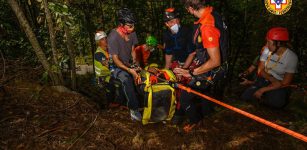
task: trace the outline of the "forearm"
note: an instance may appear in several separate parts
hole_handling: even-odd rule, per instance
[[[133,63],[138,63],[140,62],[137,62],[136,57],[136,52],[134,48],[134,45],[132,48],[132,52],[131,52]]]
[[[209,60],[199,67],[195,69],[194,68],[193,74],[195,75],[199,75],[207,72],[219,66],[220,66],[220,62],[217,62],[212,59],[209,59]]]
[[[170,68],[171,65],[172,55],[165,55],[165,67],[166,69]]]
[[[117,56],[113,55],[113,60],[115,64],[117,67],[122,69],[123,70],[128,71],[129,68],[120,60]]]
[[[265,79],[271,82],[271,83],[273,82],[277,82],[280,80],[278,80],[269,74],[267,73],[263,70],[261,72],[261,76]]]
[[[189,67],[191,64],[194,58],[195,54],[195,52],[194,52],[190,54],[189,55],[184,64],[182,68],[186,68],[185,69]]]
[[[263,92],[266,92],[281,88],[282,87],[281,84],[271,84],[267,86],[262,88]]]
[[[284,76],[283,80],[279,80],[268,74],[264,74],[265,76],[269,76],[268,79],[271,83],[269,86],[263,88],[262,90],[266,92],[269,91],[281,88],[286,87],[291,83],[294,75],[293,73],[286,73]]]
[[[243,72],[245,75],[248,75],[252,73],[256,68],[254,65],[251,65],[247,70]]]

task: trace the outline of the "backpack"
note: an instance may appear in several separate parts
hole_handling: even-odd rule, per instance
[[[227,61],[227,52],[229,48],[229,31],[227,26],[225,22],[225,18],[216,11],[213,10],[211,13],[215,20],[215,27],[219,29],[220,33],[220,39],[219,43],[220,47],[222,62],[223,63]]]
[[[144,101],[144,109],[143,113],[142,122],[143,125],[150,123],[154,123],[166,120],[171,120],[175,112],[176,105],[175,104],[176,98],[175,93],[175,89],[170,85],[165,80],[176,82],[176,78],[174,74],[169,70],[163,69],[164,70],[160,70],[160,75],[157,76],[152,74],[148,72],[141,72],[141,75],[143,83],[140,87],[141,92],[142,90]],[[163,80],[159,79],[163,78]]]
[[[223,84],[223,80],[226,78],[226,74],[228,69],[227,56],[227,52],[229,48],[229,31],[224,19],[217,11],[213,10],[211,14],[214,18],[214,25],[220,32],[219,45],[221,57],[221,65],[203,74],[195,76],[196,77],[192,80],[195,82],[192,87],[195,88],[203,88],[205,89],[212,86],[213,84],[216,88],[220,89],[224,89],[224,86],[218,86]],[[194,65],[191,65],[190,68],[196,68],[206,62],[209,57],[206,48],[204,48],[202,44],[201,32],[200,30],[201,24],[198,24],[194,26],[194,31],[193,42],[196,49],[196,59],[194,59]]]

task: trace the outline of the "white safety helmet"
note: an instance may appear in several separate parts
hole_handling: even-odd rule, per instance
[[[96,33],[95,36],[95,41],[98,41],[106,37],[107,37],[106,33],[102,31],[100,31]]]

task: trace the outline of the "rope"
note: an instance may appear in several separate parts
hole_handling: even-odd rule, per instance
[[[264,119],[252,114],[237,108],[222,102],[210,97],[206,95],[191,89],[191,88],[183,86],[184,85],[178,84],[177,85],[178,88],[197,95],[210,101],[220,105],[238,113],[249,118],[254,120],[271,127],[282,132],[294,137],[305,142],[307,142],[307,137],[301,134],[291,130]]]
[[[171,86],[184,90],[190,93],[192,93],[201,97],[217,104],[224,107],[229,109],[253,120],[258,121],[258,122],[273,128],[289,135],[305,142],[307,142],[307,137],[301,134],[286,128],[274,123],[264,119],[252,114],[237,108],[222,102],[218,100],[201,93],[194,90],[190,88],[177,83],[173,83],[164,79],[160,78],[161,77],[156,76],[159,80],[170,83]],[[155,75],[150,72],[149,73],[151,74],[155,76]],[[142,71],[144,71],[149,72],[147,71],[142,69]]]

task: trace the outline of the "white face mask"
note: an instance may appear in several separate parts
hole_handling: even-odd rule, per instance
[[[177,34],[179,30],[179,26],[180,25],[176,24],[174,25],[169,29],[173,30],[171,31],[176,34],[176,32]]]

